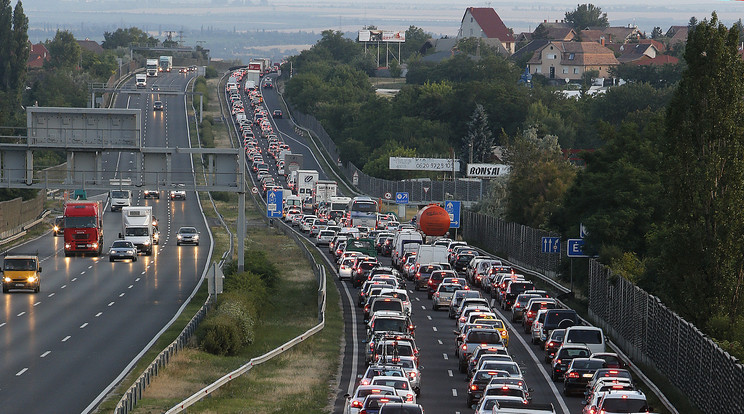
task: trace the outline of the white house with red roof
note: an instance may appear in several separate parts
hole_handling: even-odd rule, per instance
[[[461,26],[459,30],[457,38],[477,37],[491,39],[498,39],[506,50],[512,55],[515,50],[515,38],[511,29],[507,28],[501,19],[493,8],[485,8],[469,7],[466,10],[461,22]]]

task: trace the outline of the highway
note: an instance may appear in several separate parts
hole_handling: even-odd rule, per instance
[[[3,313],[0,317],[0,408],[3,413],[89,412],[121,379],[173,318],[195,290],[212,252],[210,236],[195,194],[189,191],[186,201],[169,202],[166,191],[162,191],[160,200],[143,200],[141,191],[134,191],[133,205],[152,205],[160,222],[161,244],[152,256],[140,256],[137,262],[110,262],[105,254],[121,230],[121,213],[106,211],[104,215],[104,255],[100,257],[64,257],[62,237],[55,237],[50,233],[15,248],[11,252],[39,254],[43,268],[41,293],[14,292],[1,295]],[[184,97],[175,95],[158,97],[154,95],[118,94],[114,107],[142,109],[143,145],[189,147]],[[104,179],[126,177],[136,169],[134,153],[104,153]],[[205,241],[199,246],[176,246],[175,233],[180,225],[195,225]],[[188,154],[173,154],[174,182],[190,182],[194,179]],[[185,89],[191,74],[171,73],[148,79],[148,89],[154,85]],[[165,106],[162,112],[152,110],[152,101],[160,98]],[[105,194],[93,197],[105,201]]]
[[[472,409],[466,406],[467,383],[465,374],[459,374],[457,357],[454,353],[454,320],[449,319],[445,310],[433,311],[425,292],[412,291],[412,282],[408,287],[413,307],[412,320],[416,326],[416,342],[420,350],[420,368],[422,373],[421,394],[418,401],[428,413],[440,414],[472,413]],[[552,403],[557,413],[580,413],[583,408],[580,397],[562,397],[562,383],[553,383],[549,376],[549,365],[542,363],[543,353],[542,349],[531,343],[528,335],[524,334],[520,324],[516,330],[510,323],[510,313],[503,313],[497,307],[497,311],[510,329],[509,353],[521,367],[535,403]],[[341,294],[345,324],[345,339],[340,384],[334,407],[334,413],[342,413],[346,394],[352,394],[357,384],[357,376],[364,373],[364,349],[365,331],[362,323],[363,313],[356,305],[357,291],[348,283],[334,279]],[[303,169],[316,169],[324,176],[316,161],[308,162],[306,139],[294,133],[294,125],[286,118],[273,121],[277,130],[294,153],[299,151],[305,154]],[[263,95],[269,114],[275,109],[282,109],[275,89],[262,89]],[[267,153],[266,140],[258,139],[265,162],[271,158]],[[321,249],[329,262],[333,260],[326,249]],[[383,265],[390,265],[390,258],[380,258]],[[271,173],[276,174],[272,162],[268,162],[272,166]],[[278,182],[285,184],[285,180],[281,177]]]

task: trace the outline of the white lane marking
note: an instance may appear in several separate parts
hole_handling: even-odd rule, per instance
[[[86,271],[82,271],[80,274],[82,275],[85,274]]]
[[[443,345],[443,342],[441,340],[437,340],[439,345]]]
[[[134,286],[132,285],[130,285],[129,284],[128,289],[130,289]]]
[[[71,282],[73,282],[77,280],[77,278],[73,278],[72,280],[71,278]]]
[[[50,297],[51,297],[55,295],[55,293],[51,293],[47,296]]]
[[[427,319],[429,320],[433,320],[432,319],[430,315],[427,315]]]
[[[99,312],[94,316],[96,317],[100,317],[98,316],[102,315],[103,312]]]
[[[135,282],[141,281],[140,280],[139,276],[138,278],[135,279]]]
[[[122,292],[119,296],[120,297],[122,297],[126,294]]]
[[[80,329],[82,329],[86,327],[87,325],[88,327],[88,323],[87,322],[83,324],[80,326]]]
[[[349,305],[352,309],[351,315],[352,319],[351,323],[352,329],[352,361],[351,365],[352,369],[348,388],[348,392],[350,395],[354,393],[354,388],[357,377],[358,355],[357,326],[357,314],[355,309],[354,311],[354,302],[346,284],[342,284],[344,291],[347,297]]]
[[[110,307],[116,302],[111,302],[106,306]]]
[[[41,302],[37,302],[32,305],[35,307],[40,304],[41,304]]]
[[[17,313],[17,317],[23,316],[26,312],[24,311],[22,312],[18,314]]]
[[[20,376],[25,373],[28,369],[29,368],[23,368],[23,369],[19,371],[19,372],[14,375],[19,376]]]
[[[142,271],[141,273],[143,276],[146,272],[147,271]]]
[[[67,337],[63,338],[61,342],[65,342],[71,338],[71,336],[65,336]]]
[[[443,358],[444,360],[448,360],[448,355],[447,353],[443,353]]]
[[[447,370],[448,374],[449,377],[453,377],[453,371],[451,370]]]
[[[0,324],[0,327],[2,327],[6,325],[6,322],[4,322]]]
[[[413,290],[409,290],[409,293],[413,293]]]
[[[437,332],[438,330],[436,326],[433,326],[432,328],[434,332]]]
[[[62,285],[61,288],[62,289],[66,288],[68,286],[66,285]]]
[[[423,304],[421,307],[424,311],[426,308]]]
[[[40,355],[41,358],[43,358],[50,354],[51,352],[52,351],[47,351]]]
[[[420,301],[420,298],[416,297],[416,299],[415,297],[416,301]]]
[[[458,396],[457,391],[457,390],[453,388],[452,391],[452,393],[453,397],[457,397]]]
[[[88,269],[90,269],[94,266],[90,265],[89,264]]]

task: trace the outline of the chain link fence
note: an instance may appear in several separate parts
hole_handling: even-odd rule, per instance
[[[559,237],[559,234],[536,229],[483,214],[462,210],[461,215],[460,230],[464,239],[483,248],[488,251],[504,255],[510,261],[518,265],[536,271],[552,278],[557,276],[564,251],[557,253],[542,253],[542,237]]]
[[[660,302],[659,298],[649,294],[622,277],[615,275],[606,267],[591,259],[589,271],[589,312],[595,323],[613,336],[613,340],[634,360],[653,366],[705,413],[721,412],[744,413],[744,366],[722,349],[693,325],[680,317]]]

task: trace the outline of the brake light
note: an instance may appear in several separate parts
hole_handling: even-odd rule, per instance
[[[502,337],[506,337],[508,333],[506,332],[508,331],[503,330],[505,331],[501,331],[501,335]]]
[[[357,408],[361,408],[362,406],[362,402],[360,401],[355,400],[351,402],[351,407]],[[375,390],[371,391],[374,392],[375,392]]]
[[[463,344],[462,346],[462,350],[467,350],[467,344]]]
[[[412,379],[416,377],[416,373],[414,372],[409,372],[409,377]]]
[[[470,389],[471,387],[471,391],[472,390],[474,391],[478,389],[477,385],[471,385]]]
[[[552,341],[548,343],[547,347],[553,347],[555,346],[554,341],[553,343]]]
[[[360,385],[369,385],[370,381],[370,379],[366,378],[365,378],[361,381]]]
[[[579,374],[576,372],[571,372],[568,374],[568,378],[579,378]]]
[[[528,311],[527,313],[527,317],[529,318],[534,316],[534,312],[532,311]]]
[[[407,401],[412,402],[414,397],[413,394],[407,394],[406,399]]]
[[[561,364],[561,359],[556,359],[555,362],[557,364]]]

